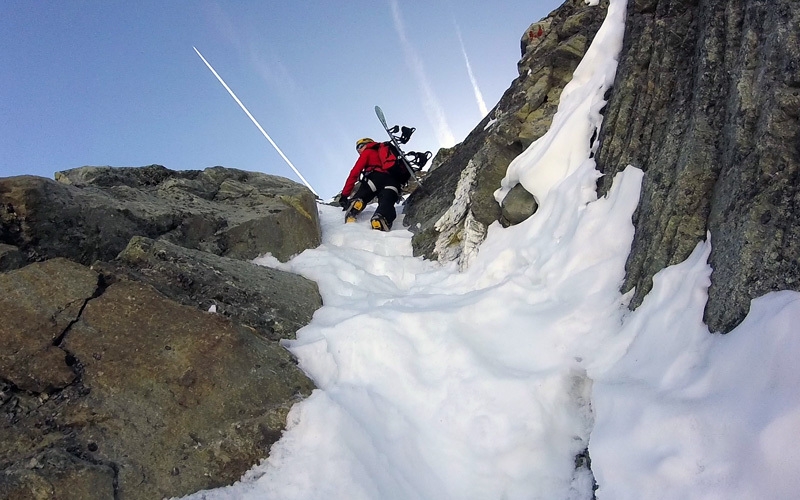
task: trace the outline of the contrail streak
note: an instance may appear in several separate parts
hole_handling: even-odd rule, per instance
[[[395,28],[399,38],[409,66],[416,80],[425,101],[425,112],[434,127],[440,146],[449,147],[455,145],[455,139],[446,121],[443,109],[431,87],[421,60],[408,40],[397,0],[389,0]]]
[[[488,113],[488,110],[471,67],[465,48],[460,29],[457,23],[454,22],[458,38],[470,80],[475,96],[478,105],[481,113],[481,118],[485,117]]]
[[[266,132],[249,111],[230,88],[210,64],[202,55],[196,47],[192,47],[195,51],[209,69],[224,87],[236,102],[256,126],[263,135],[270,143],[283,159],[291,168],[308,188],[312,191],[313,194],[319,197],[318,193],[313,188],[272,139]]]

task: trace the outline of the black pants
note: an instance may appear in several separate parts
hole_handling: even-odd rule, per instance
[[[362,182],[352,199],[361,199],[366,204],[376,197],[378,201],[378,207],[375,213],[383,216],[390,226],[396,218],[396,212],[395,205],[399,198],[400,188],[399,181],[387,173],[375,171],[367,175],[366,180]]]

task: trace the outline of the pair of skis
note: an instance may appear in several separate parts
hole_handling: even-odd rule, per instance
[[[419,169],[423,168],[431,156],[431,152],[420,153],[416,152],[405,153],[400,146],[400,144],[405,144],[410,138],[415,129],[406,127],[401,127],[395,126],[390,129],[387,124],[384,114],[381,108],[376,105],[375,110],[377,116],[393,145],[399,153],[399,157],[402,162],[419,188],[425,191],[416,175],[412,164],[416,165]],[[414,157],[410,162],[407,158],[407,156]],[[398,131],[402,134],[397,136]]]

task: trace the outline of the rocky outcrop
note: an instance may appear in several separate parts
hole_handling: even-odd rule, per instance
[[[296,331],[310,322],[313,314],[323,304],[315,283],[297,275],[265,267],[256,266],[251,263],[184,248],[162,240],[157,241],[135,236],[114,261],[107,263],[97,262],[91,268],[102,273],[107,281],[110,277],[132,280],[147,283],[174,301],[206,311],[212,309],[217,313],[255,329],[258,333],[271,340],[295,337]]]
[[[89,265],[96,260],[111,260],[124,249],[132,236],[164,239],[185,247],[234,258],[249,259],[268,253],[283,261],[308,248],[316,247],[320,241],[320,230],[314,195],[307,188],[283,178],[219,167],[198,171],[171,171],[159,165],[137,168],[85,167],[55,174],[58,182],[38,177],[25,176],[0,179],[0,221],[4,243],[15,245],[32,261],[61,256]]]
[[[295,366],[288,352],[273,342],[266,342],[256,331],[226,318],[176,303],[145,284],[122,280],[107,286],[98,272],[64,259],[53,259],[0,275],[1,307],[20,320],[0,324],[0,333],[9,349],[3,349],[0,377],[8,382],[3,392],[0,469],[0,497],[30,497],[34,491],[53,491],[59,498],[66,480],[84,490],[99,482],[106,494],[91,494],[90,498],[161,498],[231,483],[267,453],[268,446],[280,436],[290,404],[311,391],[311,384]],[[20,337],[36,337],[35,343]]]
[[[425,190],[417,190],[407,199],[404,222],[415,233],[412,242],[415,254],[434,259],[463,261],[464,249],[473,247],[482,241],[488,224],[500,220],[508,225],[526,217],[518,211],[524,207],[532,213],[536,206],[524,196],[515,197],[515,205],[505,212],[513,214],[511,218],[503,217],[502,210],[492,195],[498,188],[510,162],[534,141],[544,135],[556,111],[561,91],[568,82],[604,18],[606,1],[599,6],[589,6],[582,0],[569,0],[544,19],[531,25],[521,39],[522,57],[518,65],[519,76],[488,115],[475,128],[464,141],[453,148],[439,151],[434,159],[425,182]],[[468,168],[475,170],[465,173]]]
[[[268,453],[270,445],[280,437],[289,407],[314,388],[277,340],[294,337],[322,304],[316,284],[296,275],[258,266],[245,260],[268,252],[283,260],[319,241],[320,230],[314,198],[307,189],[284,179],[217,167],[201,172],[173,172],[158,166],[119,169],[89,167],[57,174],[61,183],[34,177],[0,178],[0,311],[0,388],[0,498],[164,498],[232,483]]]
[[[685,259],[698,242],[711,235],[712,247],[710,262],[713,269],[705,320],[713,331],[728,332],[746,316],[752,299],[774,290],[800,290],[800,227],[797,223],[800,201],[800,33],[800,4],[790,0],[748,0],[742,1],[630,0],[618,73],[610,93],[596,153],[597,167],[604,175],[599,182],[599,195],[606,193],[615,174],[631,164],[645,171],[641,204],[634,217],[636,233],[628,263],[624,292],[635,288],[630,305],[636,308],[651,288],[653,275],[665,267]],[[506,197],[501,208],[491,198],[511,159],[546,131],[562,90],[604,16],[606,9],[571,0],[523,33],[520,75],[493,110],[459,146],[437,154],[424,187],[408,198],[405,221],[414,233],[414,254],[445,260],[458,260],[464,267],[464,251],[482,240],[486,225],[496,220],[507,225],[522,221],[537,209],[525,192]]]
[[[790,0],[711,0],[699,3],[682,0],[638,0],[629,2],[624,47],[600,138],[598,165],[605,175],[601,189],[607,190],[614,174],[630,163],[645,171],[641,203],[635,217],[636,235],[627,265],[626,290],[636,287],[631,306],[637,306],[652,286],[652,276],[665,266],[685,260],[695,245],[710,232],[712,245],[710,263],[713,269],[705,320],[712,330],[727,332],[744,319],[752,299],[772,290],[800,290],[800,131],[800,3]]]
[[[69,365],[65,351],[57,347],[64,333],[71,324],[75,322],[85,304],[97,292],[99,276],[83,266],[61,259],[0,275],[0,309],[3,313],[3,320],[0,324],[0,337],[3,341],[3,348],[0,352],[0,376],[20,390],[36,393],[50,392],[64,388],[75,380],[75,374]]]

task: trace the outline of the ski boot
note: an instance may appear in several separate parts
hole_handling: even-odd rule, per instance
[[[381,215],[375,214],[371,219],[371,227],[376,230],[385,231],[389,231],[391,228],[391,224],[388,223],[385,218]]]
[[[345,215],[345,223],[356,222],[357,216],[363,209],[365,204],[364,204],[363,200],[356,198],[351,203]]]

